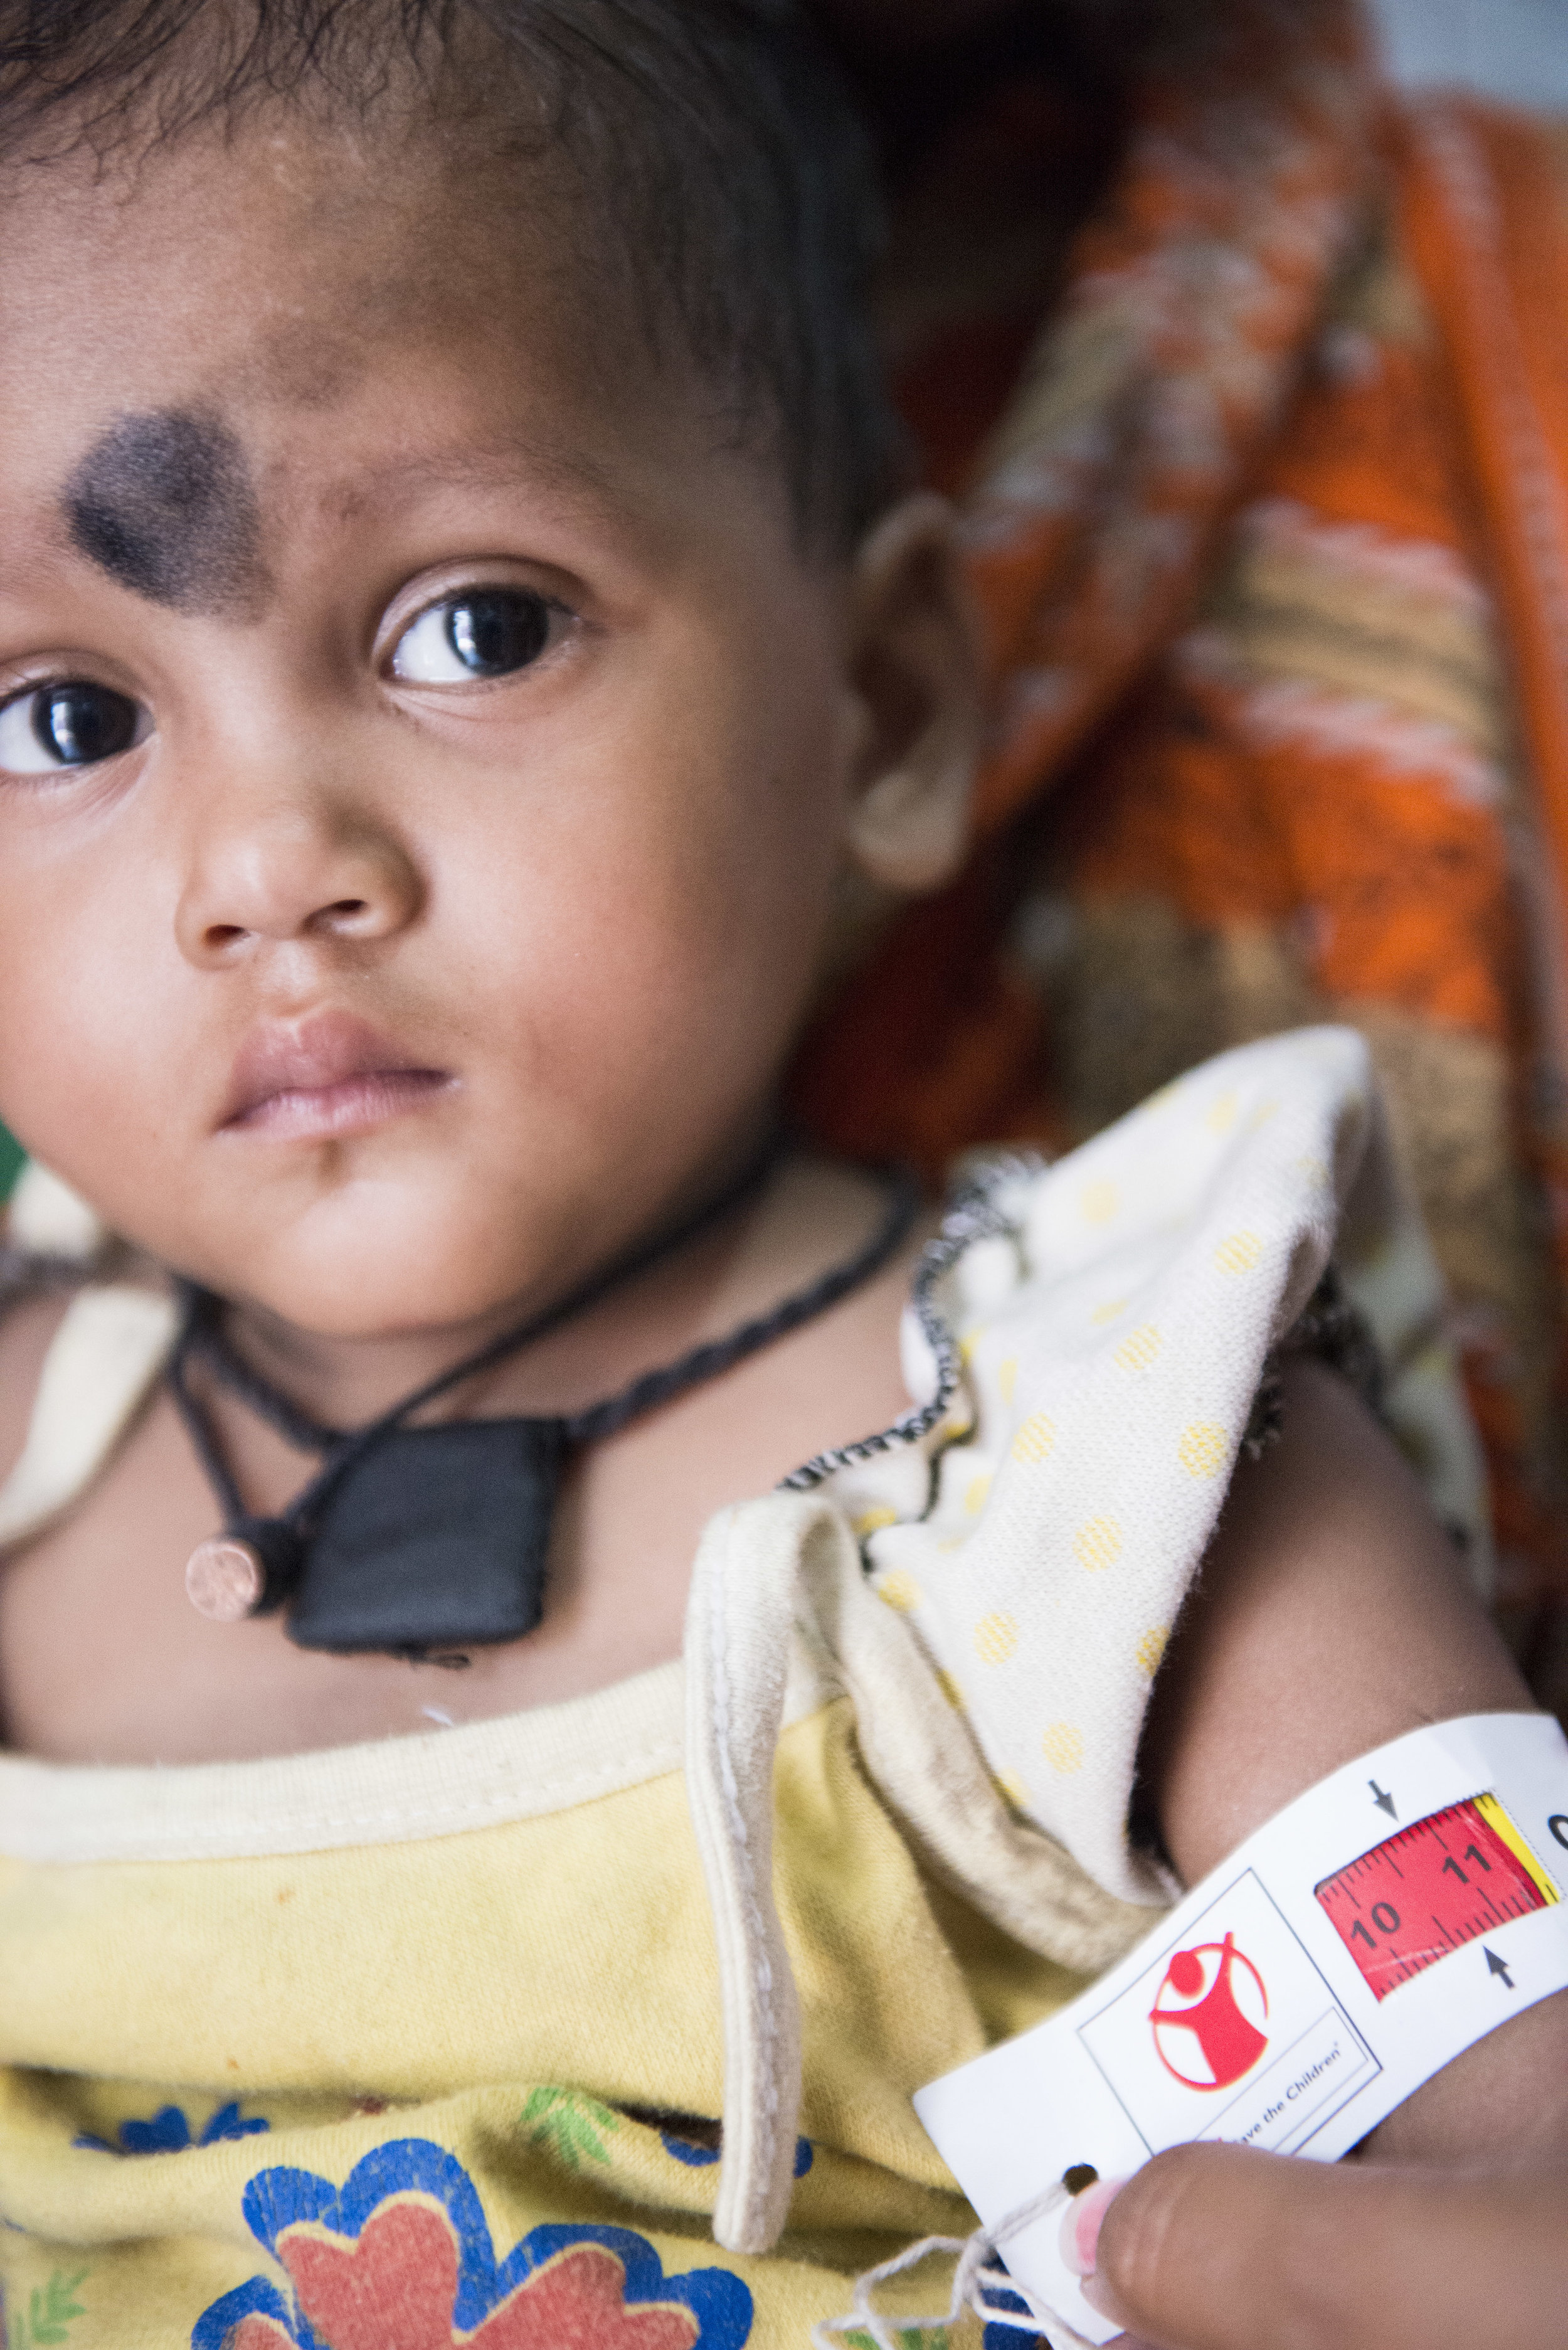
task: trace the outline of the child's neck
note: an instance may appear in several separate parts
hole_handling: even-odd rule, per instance
[[[712,1221],[498,1364],[464,1380],[420,1415],[431,1420],[507,1411],[549,1413],[581,1410],[632,1377],[729,1329],[806,1282],[867,1236],[868,1197],[866,1178],[800,1157],[783,1156],[728,1208],[734,1178],[709,1187],[718,1205]],[[231,1304],[224,1326],[228,1341],[249,1366],[314,1419],[339,1429],[360,1426],[497,1339],[548,1311],[561,1293],[547,1289],[498,1299],[480,1315],[444,1326],[358,1337],[314,1334],[243,1300]],[[671,1229],[691,1222],[690,1214],[662,1220]],[[588,1285],[575,1276],[567,1291]]]
[[[718,1378],[573,1457],[559,1495],[541,1627],[513,1644],[476,1650],[462,1674],[382,1656],[329,1656],[295,1647],[279,1616],[220,1626],[195,1613],[184,1595],[183,1562],[215,1526],[213,1493],[170,1398],[156,1397],[106,1474],[0,1577],[0,1712],[9,1744],[50,1760],[81,1762],[209,1762],[323,1748],[489,1718],[602,1688],[679,1655],[691,1559],[713,1511],[764,1492],[814,1454],[888,1424],[909,1402],[898,1370],[898,1320],[922,1235],[914,1232],[878,1275],[826,1313]],[[500,1415],[580,1409],[708,1336],[721,1336],[856,1252],[887,1213],[886,1188],[849,1169],[798,1159],[784,1163],[751,1209],[611,1296],[451,1400],[456,1409]],[[243,1319],[246,1350],[312,1416],[340,1425],[365,1420],[489,1333],[474,1325],[389,1346],[347,1347]],[[252,1510],[275,1514],[295,1499],[312,1465],[244,1405],[213,1384],[207,1395],[228,1461]],[[33,1393],[49,1324],[19,1314],[0,1333],[0,1365],[19,1397]],[[11,1443],[19,1446],[26,1415],[16,1412]]]

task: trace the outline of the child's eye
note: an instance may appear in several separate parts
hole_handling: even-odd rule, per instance
[[[503,676],[523,669],[539,658],[549,642],[555,608],[544,597],[524,588],[496,587],[464,591],[427,608],[409,626],[396,645],[390,668],[400,681],[427,684],[458,683]]]
[[[0,769],[17,774],[40,774],[86,766],[116,756],[145,738],[147,714],[133,700],[106,686],[84,680],[63,680],[31,689],[0,704]]]

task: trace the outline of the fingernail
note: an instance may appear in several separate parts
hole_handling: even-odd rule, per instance
[[[1122,2187],[1127,2183],[1125,2178],[1098,2180],[1074,2198],[1064,2213],[1060,2236],[1062,2258],[1072,2273],[1080,2278],[1092,2278],[1096,2270],[1098,2235],[1106,2210]]]

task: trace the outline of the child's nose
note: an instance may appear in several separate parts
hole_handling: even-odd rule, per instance
[[[202,964],[227,962],[262,943],[309,940],[367,943],[391,936],[414,918],[424,892],[410,854],[394,837],[350,817],[286,809],[201,845],[175,920],[179,943],[188,960]]]

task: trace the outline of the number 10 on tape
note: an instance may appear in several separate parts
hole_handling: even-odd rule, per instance
[[[990,2229],[1074,2167],[1124,2176],[1163,2147],[1201,2137],[1337,2159],[1445,2063],[1515,2012],[1568,1984],[1568,1744],[1557,1724],[1540,1715],[1493,1715],[1419,1730],[1332,1775],[1258,1831],[1092,1989],[1049,2022],[926,2087],[914,2100],[920,2118]],[[1116,2332],[1084,2303],[1060,2256],[1054,2219],[1010,2238],[1004,2254],[1014,2280],[1096,2343]]]
[[[1378,2001],[1461,1945],[1559,1900],[1558,1888],[1495,1794],[1489,1792],[1420,1820],[1316,1887],[1316,1895]]]

